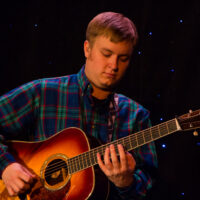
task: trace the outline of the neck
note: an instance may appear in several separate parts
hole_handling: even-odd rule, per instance
[[[109,95],[110,94],[112,93],[110,91],[106,91],[96,87],[92,84],[93,88],[92,96],[93,96],[98,99],[101,100],[106,99]]]

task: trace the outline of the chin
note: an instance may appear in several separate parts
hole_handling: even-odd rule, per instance
[[[115,91],[115,89],[117,85],[115,84],[116,85],[111,84],[113,85],[104,85],[100,88],[105,91],[110,91],[111,93],[114,89]]]

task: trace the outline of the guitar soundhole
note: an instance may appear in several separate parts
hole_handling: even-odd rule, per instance
[[[66,178],[68,174],[67,165],[65,161],[61,159],[55,159],[51,161],[50,161],[46,167],[45,174],[44,173],[46,182],[49,186],[55,186],[59,184],[60,183],[65,182]]]

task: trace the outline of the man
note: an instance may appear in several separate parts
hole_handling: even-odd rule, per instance
[[[108,142],[123,137],[150,126],[149,115],[148,111],[134,101],[124,96],[114,93],[116,87],[128,68],[132,53],[136,44],[138,36],[135,26],[129,19],[118,13],[108,12],[97,15],[89,24],[86,33],[86,40],[84,43],[84,50],[86,62],[78,74],[55,78],[37,80],[24,85],[8,93],[0,98],[0,134],[2,134],[5,140],[9,139],[28,140],[34,141],[46,139],[64,128],[74,126],[83,129],[86,134],[91,135],[99,139],[103,142]],[[151,143],[139,148],[134,151],[134,158],[131,153],[126,152],[121,144],[118,145],[119,157],[118,159],[114,146],[110,145],[105,151],[104,158],[97,154],[98,163],[101,169],[109,179],[111,183],[110,199],[136,199],[145,196],[147,192],[152,186],[152,179],[151,175],[157,164],[155,149],[154,144]],[[10,195],[13,196],[23,193],[29,189],[36,176],[24,166],[16,162],[12,155],[8,152],[6,146],[2,143],[0,147],[0,173]]]

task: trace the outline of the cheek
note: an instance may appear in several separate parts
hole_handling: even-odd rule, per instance
[[[129,65],[129,61],[128,63],[123,63],[119,68],[121,73],[124,74],[127,70]]]

